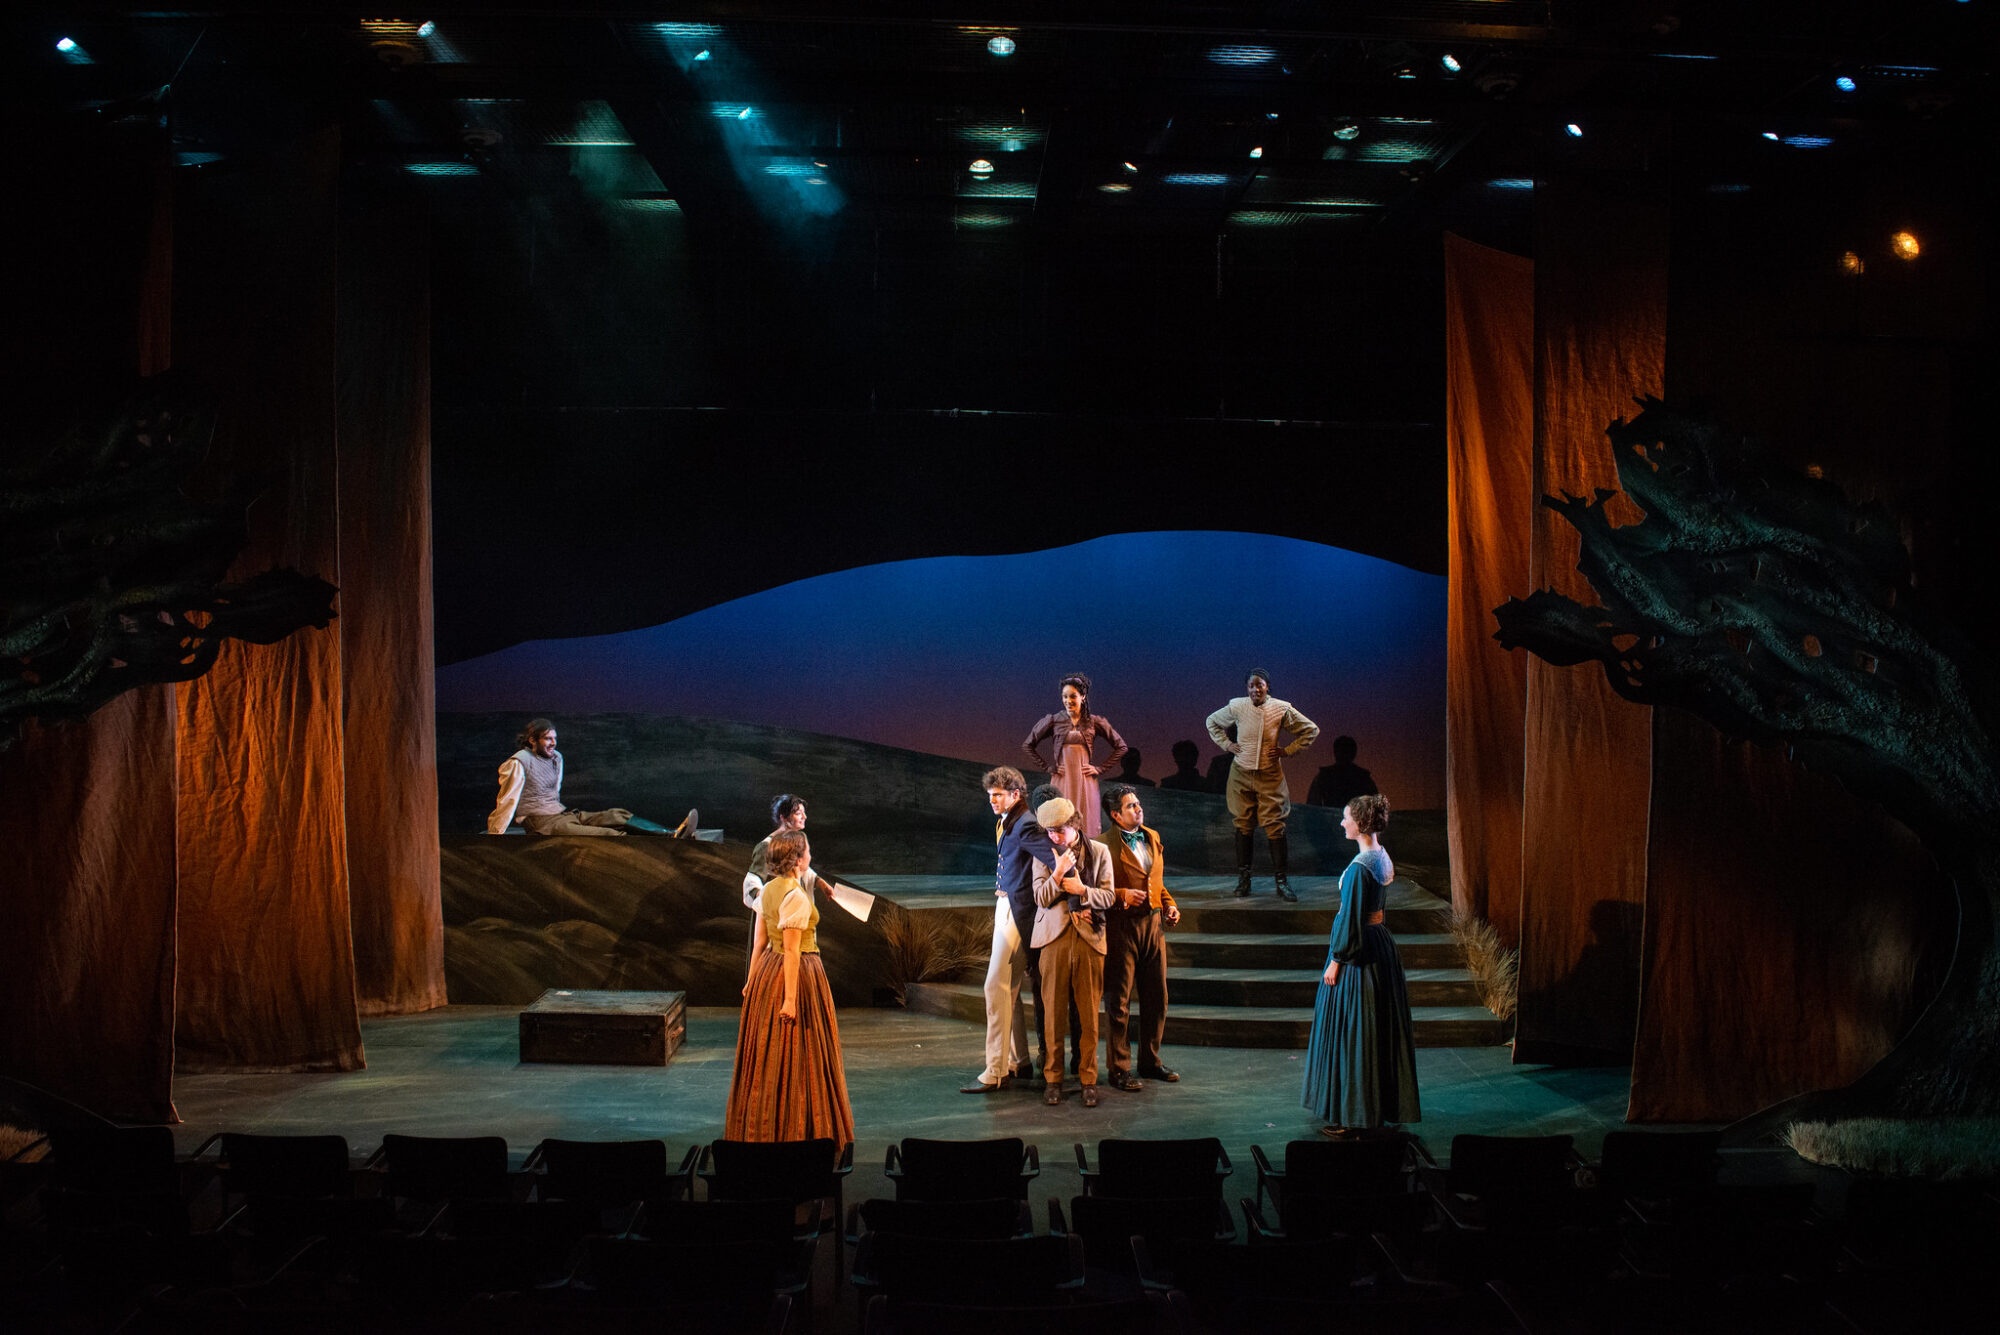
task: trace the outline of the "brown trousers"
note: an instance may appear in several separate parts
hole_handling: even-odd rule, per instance
[[[1140,1003],[1138,1070],[1158,1068],[1167,1004],[1167,965],[1162,916],[1158,910],[1113,910],[1106,913],[1107,952],[1102,975],[1105,1016],[1107,1064],[1112,1073],[1132,1071],[1129,1010],[1135,990]]]
[[[1084,1087],[1097,1084],[1098,1020],[1103,987],[1105,957],[1099,954],[1072,927],[1040,950],[1039,962],[1043,1023],[1047,1053],[1044,1059],[1044,1078],[1049,1085],[1060,1086],[1063,1076],[1065,1039],[1068,1032],[1072,997],[1078,1022],[1079,1081]]]
[[[1285,773],[1280,762],[1274,755],[1266,768],[1252,771],[1233,763],[1229,768],[1225,794],[1226,805],[1233,818],[1236,833],[1251,834],[1260,823],[1269,839],[1283,838],[1291,804]]]
[[[627,832],[622,828],[632,817],[632,813],[624,809],[613,808],[601,811],[566,810],[556,815],[524,817],[522,823],[534,834],[545,836],[625,836]]]

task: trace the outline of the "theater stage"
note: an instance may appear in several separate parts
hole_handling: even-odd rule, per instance
[[[174,1096],[184,1123],[174,1129],[184,1151],[220,1130],[274,1133],[340,1132],[357,1155],[373,1150],[384,1133],[505,1135],[516,1163],[542,1138],[662,1137],[674,1151],[721,1136],[738,1013],[722,1007],[689,1008],[685,1045],[665,1068],[522,1065],[518,1060],[516,1007],[452,1006],[425,1014],[363,1021],[368,1068],[347,1074],[214,1074],[177,1076]],[[858,1140],[849,1200],[891,1192],[881,1170],[886,1144],[906,1136],[953,1138],[1020,1136],[1041,1149],[1043,1173],[1033,1199],[1067,1198],[1081,1190],[1070,1145],[1110,1137],[1216,1136],[1232,1156],[1243,1195],[1255,1190],[1249,1145],[1276,1152],[1289,1139],[1314,1136],[1318,1124],[1298,1103],[1301,1053],[1282,1050],[1168,1046],[1163,1055],[1184,1079],[1126,1094],[1105,1088],[1101,1106],[1087,1110],[1073,1097],[1053,1109],[1027,1088],[974,1097],[956,1092],[982,1066],[983,1028],[973,1022],[859,1006],[842,1010],[839,1017]],[[1628,1073],[1622,1068],[1565,1069],[1510,1066],[1508,1048],[1422,1048],[1417,1055],[1425,1121],[1411,1128],[1442,1159],[1455,1133],[1572,1134],[1581,1153],[1593,1156],[1605,1132],[1624,1123]]]

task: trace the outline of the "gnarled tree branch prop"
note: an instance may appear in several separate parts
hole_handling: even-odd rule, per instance
[[[192,501],[182,488],[207,449],[214,421],[180,381],[163,376],[149,383],[130,409],[93,437],[75,436],[35,463],[0,475],[0,750],[11,745],[27,717],[51,721],[82,718],[122,692],[141,685],[194,679],[209,670],[227,639],[272,644],[306,624],[324,629],[332,618],[333,585],[290,569],[271,569],[238,584],[222,581],[247,539],[245,510],[262,485],[253,479],[231,478],[216,501]]]
[[[1835,775],[1857,795],[1878,801],[1923,838],[1959,890],[1960,930],[1955,956],[1938,996],[1894,1052],[1849,1089],[1793,1101],[1768,1116],[1853,1112],[1936,1113],[2000,1110],[2000,958],[1993,931],[2000,907],[2000,764],[1996,764],[1993,685],[1961,636],[1916,600],[1897,524],[1879,504],[1853,505],[1833,483],[1799,474],[1720,426],[1647,398],[1638,417],[1608,428],[1621,488],[1646,513],[1643,522],[1614,528],[1603,511],[1610,492],[1542,499],[1581,535],[1581,571],[1604,605],[1589,607],[1545,589],[1497,608],[1498,640],[1563,666],[1598,661],[1615,691],[1638,704],[1679,706],[1735,737],[1788,744],[1795,759]]]

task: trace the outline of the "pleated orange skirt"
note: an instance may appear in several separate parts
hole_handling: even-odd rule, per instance
[[[734,1070],[725,1119],[725,1138],[748,1141],[793,1141],[828,1137],[841,1146],[854,1139],[854,1123],[846,1089],[837,1022],[825,969],[817,952],[800,956],[797,1021],[786,1021],[778,1014],[785,995],[782,953],[766,948],[753,964],[741,1017]]]

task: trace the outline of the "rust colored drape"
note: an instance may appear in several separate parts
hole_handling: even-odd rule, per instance
[[[305,629],[272,646],[228,645],[209,674],[179,690],[179,981],[175,1040],[177,1069],[351,1070],[361,1064],[348,893],[342,756],[340,629],[322,630]],[[335,210],[339,136],[330,130],[303,141],[281,160],[186,191],[175,310],[177,355],[221,392],[213,465],[268,475],[272,488],[251,508],[249,544],[230,573],[239,578],[278,564],[338,579],[335,358]]]
[[[1448,235],[1445,239],[1448,485],[1447,752],[1447,828],[1454,908],[1490,921],[1510,945],[1519,938],[1527,653],[1501,649],[1494,639],[1493,608],[1528,589],[1530,513],[1536,503],[1532,474],[1534,435],[1534,269],[1531,261]]]
[[[347,867],[358,1003],[362,1015],[405,1013],[445,1004],[434,715],[429,450],[429,291],[427,218],[407,197],[357,187],[344,193],[340,209],[339,374],[338,378],[340,618]]]
[[[1649,856],[1642,1003],[1634,1054],[1629,1118],[1636,1121],[1727,1121],[1804,1091],[1842,1086],[1864,1073],[1895,1044],[1936,986],[1923,947],[1948,927],[1949,893],[1921,845],[1906,829],[1825,777],[1804,771],[1778,751],[1727,740],[1707,724],[1677,711],[1659,710],[1655,718],[1655,776]]]
[[[1642,985],[1629,1114],[1633,1120],[1729,1121],[1803,1092],[1847,1084],[1889,1052],[1932,996],[1956,927],[1952,894],[1905,826],[1771,749],[1727,742],[1703,723],[1660,710],[1654,726],[1654,784]],[[1798,467],[1819,466],[1854,497],[1879,496],[1919,535],[1950,488],[1952,432],[1940,406],[1950,393],[1953,354],[1948,340],[1877,338],[1860,304],[1825,310],[1810,300],[1825,284],[1769,262],[1817,220],[1811,207],[1747,213],[1693,193],[1677,211],[1669,336],[1668,388],[1675,400],[1708,402],[1722,420],[1757,437]],[[1932,589],[1960,572],[1923,567],[1924,548],[1915,543],[1920,587]],[[1707,166],[1690,148],[1682,178],[1698,182]],[[1977,562],[1953,562],[1978,579]]]
[[[171,1095],[175,908],[174,687],[161,685],[122,695],[80,724],[27,730],[19,745],[0,755],[0,991],[0,1072],[111,1115],[130,1120],[175,1121]],[[19,167],[27,188],[10,203],[13,223],[34,237],[34,262],[9,266],[5,302],[13,329],[5,342],[10,404],[25,405],[114,394],[121,380],[166,369],[172,272],[172,176],[164,145],[82,166],[73,161]]]
[[[1631,1050],[1636,1016],[1651,765],[1651,712],[1618,698],[1599,673],[1530,661],[1527,674],[1519,1001],[1515,1060],[1533,1062],[1605,1058],[1623,1062]],[[1661,393],[1664,377],[1668,219],[1666,204],[1617,174],[1557,174],[1538,185],[1536,202],[1534,495],[1584,494],[1617,484],[1603,433],[1609,423],[1632,412],[1634,396]],[[1576,568],[1579,548],[1575,531],[1539,503],[1532,511],[1528,588],[1550,587],[1590,605],[1597,600]],[[1636,522],[1640,512],[1621,496],[1609,503],[1613,523]]]

